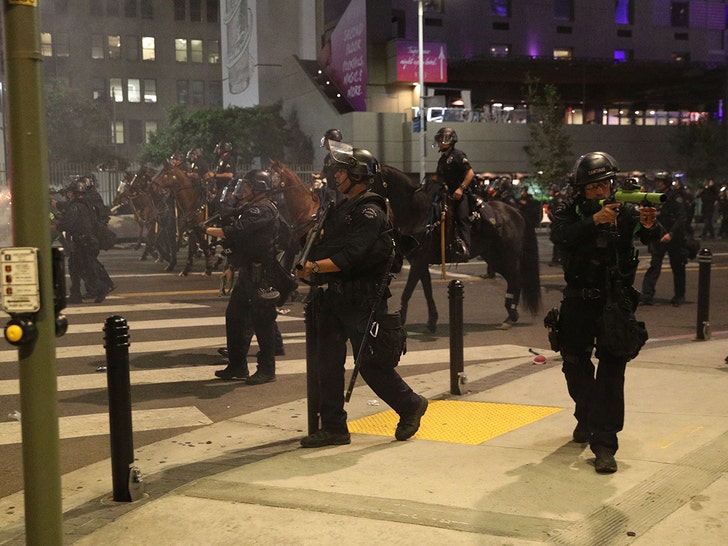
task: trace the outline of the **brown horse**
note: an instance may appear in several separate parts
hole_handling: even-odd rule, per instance
[[[136,248],[140,247],[142,243],[146,244],[140,260],[145,260],[149,254],[161,253],[163,258],[169,260],[169,249],[164,249],[158,237],[158,229],[160,216],[164,214],[165,204],[163,200],[157,198],[150,190],[151,182],[156,170],[147,166],[143,166],[136,173],[124,172],[124,179],[120,182],[114,202],[117,205],[128,205],[131,209],[139,228],[138,240]]]
[[[278,206],[281,216],[288,229],[286,240],[279,240],[279,245],[284,249],[283,266],[288,270],[292,270],[294,257],[300,248],[301,243],[313,223],[314,217],[320,206],[318,197],[313,195],[296,173],[279,161],[272,160],[269,167],[273,184],[273,190],[271,198]]]
[[[192,178],[183,170],[165,161],[160,171],[151,182],[152,192],[162,195],[166,189],[171,192],[170,196],[174,203],[174,208],[177,212],[177,223],[179,231],[188,235],[188,253],[185,265],[179,276],[187,276],[193,267],[194,257],[198,248],[205,255],[205,275],[210,275],[213,267],[213,260],[206,235],[196,228],[206,219],[207,212],[206,191],[198,181]],[[176,265],[176,249],[173,253],[172,260],[165,271],[172,271]]]

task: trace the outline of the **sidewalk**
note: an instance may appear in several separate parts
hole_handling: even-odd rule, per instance
[[[590,450],[569,440],[575,424],[558,357],[546,350],[547,364],[532,364],[529,356],[493,359],[466,366],[468,395],[450,396],[449,369],[407,378],[410,385],[432,401],[416,438],[400,443],[392,437],[385,405],[377,405],[372,392],[360,382],[348,407],[352,429],[383,430],[387,435],[354,433],[351,445],[307,450],[297,445],[306,428],[306,399],[205,427],[137,450],[137,464],[145,476],[146,498],[133,503],[112,503],[110,463],[105,461],[63,476],[65,544],[183,545],[250,544],[476,544],[480,545],[591,544],[719,544],[728,542],[728,528],[724,524],[728,506],[728,408],[724,395],[728,390],[728,334],[720,332],[711,341],[647,344],[638,358],[628,365],[626,384],[627,407],[625,429],[620,435],[619,471],[612,475],[596,475]],[[0,544],[24,544],[21,493],[0,500]]]

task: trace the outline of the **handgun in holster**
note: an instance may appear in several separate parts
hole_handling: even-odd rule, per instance
[[[559,308],[553,307],[547,314],[544,319],[544,326],[547,330],[548,338],[551,349],[556,352],[560,351],[559,334],[559,321],[560,313]]]

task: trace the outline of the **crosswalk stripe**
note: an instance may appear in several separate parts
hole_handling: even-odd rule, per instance
[[[213,366],[183,366],[159,369],[131,371],[130,376],[131,385],[159,384],[210,380],[225,386],[229,383],[215,379]],[[531,358],[528,348],[515,345],[490,345],[488,346],[470,347],[464,348],[463,355],[464,361],[479,361],[502,360],[513,358]],[[58,377],[58,392],[64,392],[78,390],[107,389],[106,373],[90,373],[77,375],[62,375]],[[443,367],[449,366],[450,349],[429,349],[417,351],[408,351],[401,359],[400,366],[409,366],[438,363],[443,363]],[[306,372],[306,359],[276,359],[276,375],[302,374]],[[0,396],[17,395],[19,391],[18,380],[1,380],[0,385]],[[349,355],[346,366],[350,369],[353,365],[353,357]],[[305,339],[290,340],[295,343],[304,343]]]
[[[109,315],[127,312],[154,311],[171,311],[191,309],[210,309],[209,305],[186,303],[145,303],[141,304],[110,304],[102,305],[74,306],[68,307],[63,310],[63,314],[70,316],[93,314],[104,314]],[[7,313],[0,311],[0,317],[10,317]]]
[[[197,327],[224,326],[226,317],[222,316],[210,316],[195,318],[182,318],[150,320],[127,320],[131,336],[139,330],[169,329],[174,328]],[[69,324],[67,335],[72,334],[98,333],[103,331],[103,323],[93,324],[89,323],[83,324],[73,324]],[[277,322],[286,322],[303,321],[304,317],[292,317],[284,315],[278,315]]]
[[[195,406],[132,411],[133,430],[137,432],[163,429],[168,428],[184,428],[212,424],[211,420]],[[101,435],[109,435],[109,412],[62,417],[59,420],[59,433],[61,439]],[[21,442],[21,424],[17,421],[0,423],[0,445],[16,444]]]

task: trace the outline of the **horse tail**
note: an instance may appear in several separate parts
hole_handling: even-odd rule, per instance
[[[525,227],[522,251],[520,259],[521,283],[522,287],[521,298],[522,303],[529,312],[534,315],[541,309],[541,295],[539,261],[538,242],[535,227],[527,223]]]

